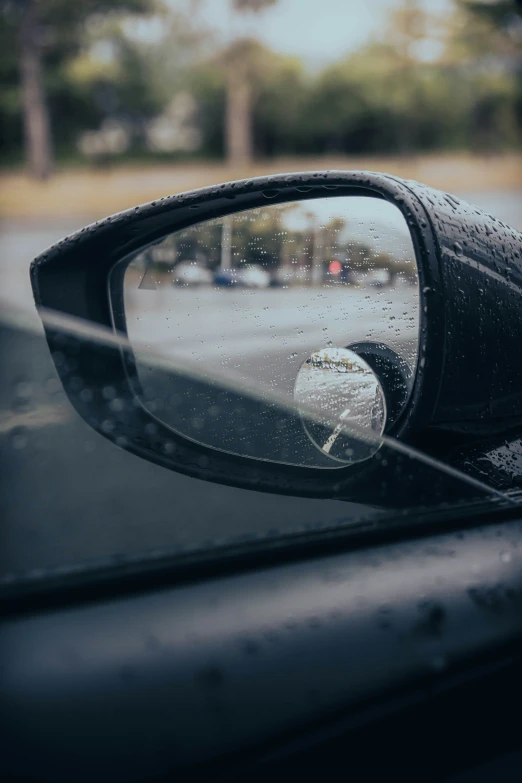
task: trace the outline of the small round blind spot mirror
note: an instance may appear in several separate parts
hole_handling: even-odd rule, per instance
[[[386,400],[382,386],[376,374],[361,357],[349,349],[328,347],[313,353],[301,366],[298,372],[294,389],[294,396],[302,412],[303,426],[311,441],[320,452],[347,465],[367,459],[375,454],[381,445],[377,437],[383,434],[386,421]]]
[[[379,446],[379,437],[395,421],[408,401],[417,365],[419,346],[419,289],[416,256],[409,228],[399,208],[380,197],[353,195],[274,203],[198,223],[170,234],[121,261],[111,272],[111,288],[120,292],[123,276],[123,305],[127,331],[136,363],[129,369],[140,404],[174,432],[203,446],[245,457],[301,467],[335,470],[371,457]],[[160,363],[154,360],[159,354],[166,360]],[[402,397],[392,390],[402,388]]]

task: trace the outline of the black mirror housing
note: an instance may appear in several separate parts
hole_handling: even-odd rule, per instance
[[[212,450],[181,437],[152,417],[137,401],[127,369],[133,352],[110,340],[99,343],[81,330],[62,330],[52,313],[126,334],[124,312],[111,312],[108,281],[112,268],[126,256],[174,231],[213,218],[266,204],[334,196],[362,195],[387,200],[399,208],[408,224],[415,250],[419,276],[421,309],[418,364],[409,401],[393,423],[390,436],[460,466],[470,453],[481,454],[500,440],[522,432],[522,235],[496,219],[454,197],[417,183],[378,173],[330,171],[287,174],[230,183],[165,198],[105,219],[66,239],[34,260],[30,270],[36,305],[41,311],[48,344],[66,393],[76,410],[93,428],[123,448],[176,471],[204,479],[261,490],[299,495],[378,500],[383,452],[362,465],[351,466],[331,472],[271,464]],[[387,474],[395,468],[402,476],[407,455],[387,453]],[[397,492],[408,492],[407,483],[400,482]]]

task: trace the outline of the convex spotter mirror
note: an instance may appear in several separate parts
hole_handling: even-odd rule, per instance
[[[404,454],[390,454],[388,437],[476,472],[483,455],[520,433],[522,422],[522,365],[521,234],[453,197],[412,182],[368,172],[321,172],[285,175],[237,182],[171,197],[107,219],[68,239],[34,261],[31,274],[38,307],[109,329],[119,339],[99,343],[86,333],[65,331],[44,316],[47,339],[68,398],[89,424],[124,448],[180,472],[230,484],[296,494],[378,500],[381,471],[404,470]]]

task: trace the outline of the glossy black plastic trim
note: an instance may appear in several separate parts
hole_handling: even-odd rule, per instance
[[[425,270],[436,269],[436,251],[428,221],[417,217],[424,212],[406,185],[400,180],[366,172],[314,172],[307,174],[283,175],[227,184],[161,200],[107,219],[63,241],[33,262],[31,276],[37,305],[111,328],[111,307],[107,282],[112,268],[133,251],[173,231],[197,222],[262,204],[320,197],[364,194],[394,202],[406,216],[418,254],[430,257]],[[344,470],[328,472],[259,462],[207,449],[180,437],[159,423],[138,404],[119,348],[96,344],[46,326],[46,336],[60,376],[70,400],[83,418],[103,435],[141,456],[178,471],[201,478],[268,491],[313,496],[345,495],[343,475],[349,479],[355,473]],[[424,356],[423,344],[430,336],[432,341],[443,335],[443,328],[437,329],[437,306],[432,313],[423,313],[421,352]],[[120,413],[112,411],[102,391],[110,387],[124,404]],[[420,376],[437,375],[438,369],[429,361]],[[431,273],[421,273],[422,282],[431,283]],[[126,351],[125,361],[133,363],[132,351]],[[125,325],[120,313],[118,325],[123,331]],[[83,394],[85,387],[89,390],[88,399]]]

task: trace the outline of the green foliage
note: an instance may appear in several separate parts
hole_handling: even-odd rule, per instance
[[[257,150],[263,155],[268,156],[302,153],[309,151],[310,143],[306,136],[306,126],[305,117],[311,81],[307,76],[300,61],[295,58],[271,55],[271,67],[267,71],[262,83],[258,88],[258,94],[254,112],[254,133]]]
[[[406,3],[394,13],[380,41],[375,41],[318,74],[310,75],[299,60],[272,52],[256,41],[242,39],[225,52],[220,50],[212,34],[162,0],[41,0],[39,6],[39,39],[53,130],[59,153],[74,149],[81,131],[98,129],[106,118],[121,118],[134,128],[134,154],[148,154],[143,130],[149,120],[164,113],[178,92],[192,96],[196,106],[195,122],[202,140],[197,154],[203,157],[224,156],[226,69],[232,55],[239,60],[254,89],[253,116],[255,151],[258,157],[290,155],[400,153],[444,149],[501,150],[519,146],[522,140],[522,22],[509,0],[455,0],[456,13],[444,20],[445,28],[435,30],[435,23],[413,3]],[[17,39],[24,4],[15,0],[0,0],[0,143],[3,157],[21,157],[22,135]],[[162,18],[162,34],[153,38],[136,34],[137,18],[145,16]],[[419,43],[436,34],[444,44],[439,57],[424,59],[419,55]],[[275,0],[228,0],[237,12],[260,11]]]
[[[33,45],[40,50],[44,73],[44,84],[50,109],[54,134],[59,148],[72,147],[79,128],[96,126],[104,113],[102,102],[121,92],[120,104],[127,106],[129,99],[140,100],[149,93],[148,80],[138,78],[141,65],[123,45],[121,53],[122,70],[128,69],[129,75],[126,85],[118,85],[116,80],[103,77],[86,82],[79,82],[72,77],[71,63],[83,54],[92,40],[94,29],[132,14],[143,15],[159,9],[161,5],[155,0],[44,0],[27,0],[23,3],[12,0],[3,0],[0,5],[0,74],[2,85],[0,92],[0,144],[3,156],[21,147],[22,132],[18,53],[20,30],[26,9],[34,4],[37,16],[37,35]],[[133,89],[126,88],[130,79],[134,79]]]
[[[224,69],[216,67],[215,61],[209,61],[199,64],[187,73],[185,87],[197,98],[197,113],[198,125],[202,132],[202,151],[205,156],[213,158],[222,158],[224,154],[224,135],[226,79]]]
[[[22,131],[20,113],[20,98],[18,86],[18,68],[16,47],[15,43],[17,33],[16,22],[12,9],[8,9],[5,4],[0,6],[0,82],[1,86],[0,93],[0,149],[12,148],[21,146],[21,139]]]
[[[460,5],[467,11],[478,16],[488,20],[498,29],[506,31],[517,25],[516,18],[521,16],[521,4],[516,2],[516,0],[459,0]]]
[[[503,35],[487,17],[476,19],[473,13],[465,9],[448,21],[445,30],[440,18],[436,24],[413,4],[408,4],[393,15],[383,43],[371,43],[348,58],[326,69],[315,78],[307,74],[299,61],[268,52],[258,45],[256,52],[254,126],[255,147],[257,156],[297,154],[317,154],[406,153],[444,149],[500,150],[519,145],[522,139],[519,103],[519,78],[511,60],[504,59],[506,47],[498,42],[496,36]],[[199,69],[199,77],[192,86],[198,99],[201,126],[204,130],[204,150],[211,155],[223,155],[223,136],[225,79],[213,59]],[[425,61],[416,57],[416,46],[435,29],[443,44],[441,57]]]
[[[473,129],[471,134],[478,147],[493,149],[499,146],[519,145],[522,140],[522,23],[521,4],[510,0],[457,0],[457,11],[449,37],[447,58],[459,63],[467,75],[471,71],[474,77],[473,87],[474,97],[468,112],[468,120]]]
[[[324,151],[348,153],[425,150],[456,147],[473,147],[480,129],[479,114],[485,122],[485,112],[479,111],[486,98],[492,108],[487,117],[491,127],[491,144],[501,147],[515,142],[517,138],[516,122],[512,111],[515,95],[514,80],[507,74],[484,73],[472,68],[439,63],[424,63],[406,64],[396,58],[394,52],[382,47],[372,46],[324,72],[313,90],[308,111],[308,134],[316,147]]]

